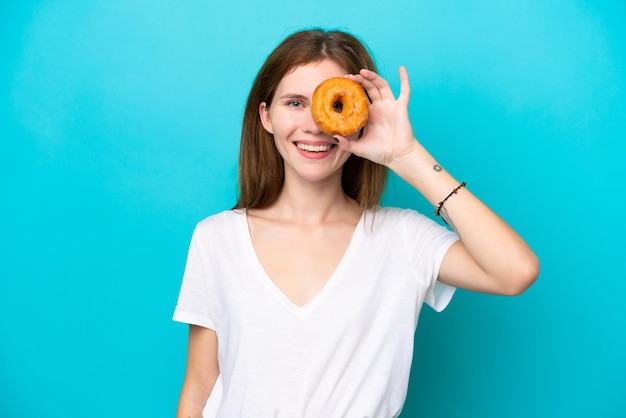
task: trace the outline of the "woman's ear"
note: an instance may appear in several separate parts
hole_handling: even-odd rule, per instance
[[[273,130],[269,113],[269,107],[268,107],[266,102],[261,102],[259,106],[259,114],[261,122],[264,128],[268,133],[273,134]]]

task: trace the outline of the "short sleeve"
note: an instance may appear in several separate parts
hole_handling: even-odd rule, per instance
[[[425,303],[433,308],[436,312],[440,312],[444,310],[447,306],[451,300],[456,288],[452,286],[443,283],[437,280],[433,281],[433,285],[428,291],[425,298]]]
[[[437,312],[442,311],[449,303],[456,289],[437,280],[443,259],[451,245],[460,238],[453,232],[429,218],[413,210],[405,210],[406,231],[408,231],[407,239],[408,245],[412,250],[413,265],[420,277],[425,280],[426,290],[423,301]]]
[[[207,282],[211,278],[206,266],[206,251],[201,251],[201,242],[199,230],[197,227],[192,236],[191,242],[189,247],[187,259],[177,303],[174,311],[173,320],[179,322],[206,327],[215,330],[216,328],[215,319],[212,313]]]

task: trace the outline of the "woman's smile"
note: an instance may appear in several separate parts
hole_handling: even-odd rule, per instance
[[[331,153],[336,146],[337,145],[326,142],[321,143],[317,142],[294,142],[294,144],[300,152],[300,154],[307,158],[319,159],[324,158],[331,154]]]

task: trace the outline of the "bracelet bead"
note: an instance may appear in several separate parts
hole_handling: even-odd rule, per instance
[[[466,186],[466,182],[465,181],[451,191],[438,205],[434,212],[437,217],[439,217],[441,213],[441,209],[442,209],[444,204],[452,195],[457,193],[459,189]]]

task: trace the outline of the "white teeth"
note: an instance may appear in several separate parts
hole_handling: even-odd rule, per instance
[[[332,146],[331,144],[323,145],[310,145],[298,143],[295,145],[300,149],[305,151],[314,152],[326,152],[330,150]]]

